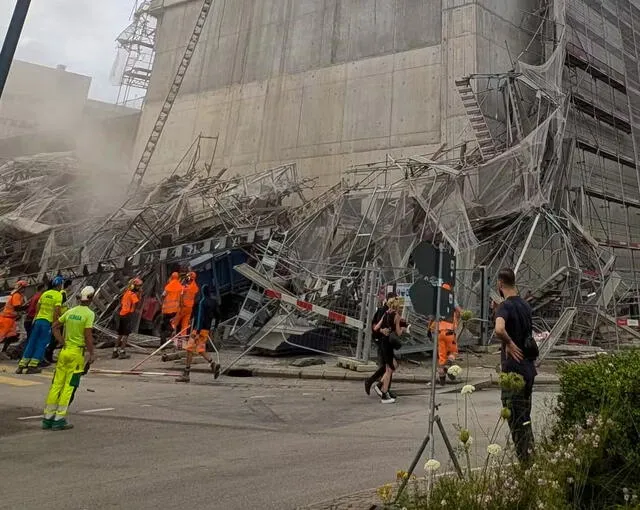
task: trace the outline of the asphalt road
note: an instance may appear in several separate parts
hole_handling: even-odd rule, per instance
[[[422,385],[398,385],[399,401],[393,405],[382,405],[377,398],[365,396],[362,383],[225,377],[214,382],[208,374],[193,374],[190,385],[179,385],[167,377],[150,377],[90,375],[84,378],[70,417],[76,428],[61,432],[41,431],[39,418],[51,375],[13,376],[10,363],[0,365],[0,509],[64,508],[70,510],[186,508],[193,509],[289,509],[331,499],[393,480],[397,469],[406,469],[426,431],[428,389]],[[480,457],[487,445],[480,430],[491,431],[500,408],[498,391],[486,390],[475,392],[467,414],[477,437],[473,446]],[[459,393],[442,393],[438,398],[442,418],[454,438],[456,424],[464,420]],[[543,424],[542,414],[548,412],[550,395],[538,393],[536,397],[536,425]],[[446,465],[443,441],[436,435],[436,457]]]

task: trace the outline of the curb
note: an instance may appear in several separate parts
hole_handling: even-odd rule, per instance
[[[234,370],[242,371],[244,377],[268,377],[292,379],[351,381],[362,381],[366,378],[367,372],[352,372],[337,368],[315,369],[302,369],[294,367],[260,367],[242,366],[231,370],[224,376],[233,377]],[[394,382],[401,383],[425,384],[431,382],[430,374],[418,375],[400,374],[394,375]],[[480,388],[493,387],[499,387],[497,375],[490,374],[486,376],[469,377],[468,382],[476,385]],[[558,376],[545,374],[536,378],[535,386],[551,386],[559,384]],[[191,367],[191,373],[211,373],[208,368]],[[450,387],[444,391],[457,391],[460,383],[446,385]]]

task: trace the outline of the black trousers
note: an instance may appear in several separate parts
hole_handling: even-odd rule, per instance
[[[162,320],[160,333],[161,343],[164,344],[167,340],[169,338],[169,334],[173,331],[173,329],[170,324],[172,319],[176,316],[176,313],[172,313],[168,314],[162,314]]]
[[[394,357],[392,348],[386,339],[377,340],[376,342],[378,354],[378,361],[379,367],[368,379],[369,384],[373,384],[381,379],[385,372],[387,365],[394,367],[393,363]],[[382,342],[386,342],[384,346]]]
[[[534,447],[534,438],[531,421],[532,403],[532,393],[534,381],[536,373],[535,365],[530,361],[525,361],[518,363],[512,360],[508,360],[503,366],[503,372],[513,372],[518,373],[523,376],[525,383],[524,389],[518,392],[503,389],[501,395],[502,405],[511,411],[508,423],[514,445],[519,461],[523,464],[528,464],[530,460]]]

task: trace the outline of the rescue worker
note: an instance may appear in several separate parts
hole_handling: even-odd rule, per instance
[[[3,351],[12,339],[17,339],[18,335],[17,324],[19,316],[19,312],[26,309],[27,305],[24,295],[24,291],[28,284],[25,280],[19,280],[16,284],[14,289],[11,293],[0,315],[0,343],[4,344]]]
[[[88,354],[88,363],[92,363],[95,359],[94,345],[92,331],[95,314],[89,307],[95,293],[94,287],[88,286],[82,289],[80,295],[80,304],[64,313],[53,325],[53,333],[58,343],[62,348],[59,354],[51,386],[46,400],[42,425],[42,429],[59,430],[66,430],[74,427],[66,419],[69,405],[79,384],[80,378],[84,372],[85,360],[85,350]],[[64,324],[64,338],[61,330]]]
[[[172,332],[172,321],[178,313],[180,305],[180,301],[183,289],[180,280],[178,272],[173,272],[164,288],[162,296],[162,313],[161,336],[161,344],[165,343],[168,335]]]
[[[30,336],[31,331],[36,312],[37,302],[38,304],[39,299],[44,291],[45,287],[44,283],[39,283],[36,288],[36,292],[30,299],[27,306],[27,310],[24,322],[24,327],[26,332],[27,338]]]
[[[220,372],[220,365],[216,363],[206,351],[206,346],[213,323],[213,331],[217,327],[220,317],[219,310],[217,302],[210,292],[208,285],[203,285],[199,303],[197,307],[193,330],[185,349],[187,353],[186,357],[185,366],[182,376],[176,379],[176,382],[190,382],[190,368],[194,353],[200,354],[208,363],[214,375],[214,379],[218,377]]]
[[[118,334],[119,336],[114,347],[112,358],[127,359],[131,357],[126,351],[127,341],[128,337],[132,331],[135,312],[137,305],[141,300],[141,289],[144,282],[139,278],[133,278],[130,282],[128,287],[122,296],[121,301],[119,315]]]
[[[192,314],[199,288],[196,282],[196,273],[192,271],[187,274],[187,276],[183,284],[179,309],[178,313],[172,322],[172,327],[176,330],[178,335],[185,336],[189,335],[189,328]]]
[[[462,310],[458,304],[454,301],[454,310],[451,317],[439,321],[438,325],[439,331],[437,336],[438,346],[438,373],[440,385],[446,384],[447,370],[455,361],[458,355],[458,349],[456,335],[456,331]],[[432,321],[429,328],[432,335],[435,331],[435,321]],[[446,283],[441,286],[445,290],[452,292],[452,287]],[[449,376],[452,380],[456,378]]]
[[[50,340],[52,324],[57,320],[60,315],[60,308],[62,304],[62,296],[61,291],[65,280],[59,275],[52,280],[52,288],[43,293],[38,301],[34,320],[32,330],[17,369],[16,373],[20,374],[26,369],[26,374],[36,373],[40,373],[41,369],[39,365],[44,356],[46,348]]]
[[[45,351],[44,358],[40,366],[46,367],[54,363],[54,352],[56,348],[58,343],[55,337],[52,332],[50,341]],[[62,303],[60,307],[60,317],[69,309],[67,302],[68,293],[68,288],[71,286],[72,280],[66,280],[61,291],[62,297]]]

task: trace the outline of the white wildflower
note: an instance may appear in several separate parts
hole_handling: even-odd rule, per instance
[[[625,494],[624,497],[625,502],[628,502],[630,498],[629,494]]]
[[[543,503],[541,502],[538,503],[538,507],[539,509],[543,509],[545,508]]]
[[[495,456],[499,455],[503,448],[499,445],[494,443],[487,446],[487,453],[490,455]]]
[[[424,468],[426,471],[433,472],[437,471],[441,466],[440,462],[435,459],[429,459],[425,464]]]
[[[445,507],[447,504],[447,502],[444,498],[441,502],[441,506]]]
[[[454,377],[458,377],[462,372],[462,370],[460,366],[456,365],[452,365],[452,366],[448,368],[447,373],[452,376]]]
[[[462,387],[461,393],[462,395],[469,394],[473,393],[475,390],[475,386],[468,384]]]
[[[573,484],[574,482],[574,481],[573,477],[569,477],[568,476],[567,481],[569,484]]]

